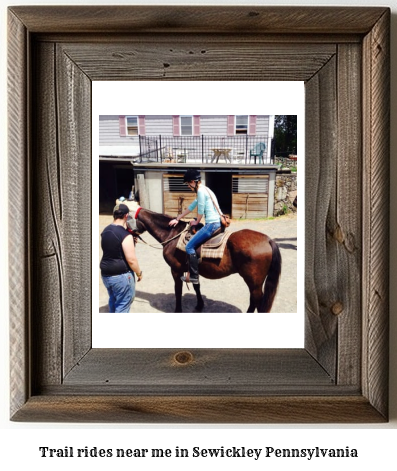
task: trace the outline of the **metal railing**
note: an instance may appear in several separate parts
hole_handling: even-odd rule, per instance
[[[235,136],[171,136],[159,135],[157,136],[139,136],[140,152],[140,162],[181,163],[218,163],[224,161],[227,163],[256,164],[273,164],[273,159],[267,156],[267,138],[263,136],[237,135]],[[261,157],[256,150],[261,147],[261,143],[265,144],[266,147]]]

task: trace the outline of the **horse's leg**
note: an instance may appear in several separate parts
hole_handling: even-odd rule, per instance
[[[204,302],[202,297],[200,288],[200,284],[199,283],[197,284],[193,284],[194,289],[196,293],[197,299],[197,305],[195,306],[195,310],[200,312],[203,310],[204,306]]]
[[[172,269],[172,275],[174,279],[174,289],[176,301],[175,308],[175,312],[182,312],[182,292],[183,284],[181,279],[180,278],[180,273],[174,272]]]
[[[261,304],[262,294],[262,286],[258,286],[251,288],[248,283],[247,283],[250,289],[250,304],[248,308],[247,313],[251,313],[255,311],[255,309],[259,310],[260,302]]]
[[[257,262],[246,264],[245,263],[242,271],[240,271],[240,276],[242,276],[249,290],[250,294],[250,303],[246,313],[252,313],[259,309],[263,295],[263,289],[264,275],[260,276],[260,267]]]

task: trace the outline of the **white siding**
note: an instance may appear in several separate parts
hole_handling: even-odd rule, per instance
[[[146,134],[147,136],[154,135],[164,135],[173,136],[172,118],[171,114],[167,116],[155,115],[145,115]]]
[[[126,136],[128,137],[121,137],[119,127],[119,116],[113,115],[101,115],[99,118],[99,142],[100,146],[117,145],[121,146],[126,145],[138,145],[138,137]],[[147,115],[145,118],[146,136],[156,135],[173,136],[172,125],[172,115]],[[200,120],[200,134],[218,136],[227,135],[227,115],[201,115]],[[267,138],[269,135],[269,115],[258,115],[257,120],[256,135]],[[271,130],[270,136],[274,133]]]
[[[267,115],[258,115],[257,117],[256,130],[256,135],[268,137],[269,129],[269,116]]]
[[[201,130],[201,134],[208,135],[227,135],[227,115],[202,115],[200,122]],[[257,115],[256,130],[256,135],[265,137],[267,139],[269,132],[269,115]]]
[[[202,115],[200,118],[200,133],[204,135],[227,135],[227,115]]]
[[[99,115],[99,146],[105,146],[114,145],[121,146],[125,145],[128,146],[134,145],[133,146],[139,145],[139,138],[131,136],[121,137],[119,127],[119,116],[113,115]]]

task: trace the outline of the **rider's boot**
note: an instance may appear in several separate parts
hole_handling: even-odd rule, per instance
[[[199,281],[198,258],[196,253],[188,255],[189,259],[188,258],[189,264],[189,272],[185,275],[181,277],[181,280],[185,282],[190,282],[194,284],[199,284]]]

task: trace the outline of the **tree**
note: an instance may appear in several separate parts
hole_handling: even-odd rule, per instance
[[[290,154],[296,154],[297,150],[297,115],[276,115],[275,118],[274,141],[274,147],[275,155],[286,156]]]

